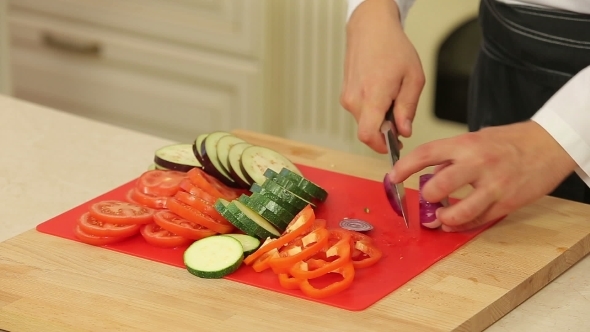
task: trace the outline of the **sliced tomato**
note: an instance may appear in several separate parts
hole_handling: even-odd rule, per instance
[[[206,201],[199,197],[183,191],[179,191],[173,196],[180,201],[197,209],[212,218],[216,220],[220,221],[224,223],[230,223],[228,222],[224,222],[228,220],[222,216],[215,208],[213,203]]]
[[[139,204],[137,205],[142,205],[133,199],[132,195],[135,188],[131,188],[126,194],[125,197],[125,201],[129,202],[130,203]]]
[[[75,236],[82,242],[88,244],[97,246],[101,246],[114,243],[119,242],[125,239],[125,237],[103,237],[94,235],[84,232],[81,228],[79,224],[76,224],[74,231],[75,231]]]
[[[167,197],[163,196],[154,196],[142,193],[141,191],[136,188],[133,188],[130,193],[131,197],[137,204],[148,207],[154,209],[165,209],[166,205]]]
[[[186,178],[186,173],[177,171],[165,170],[150,170],[143,173],[138,179],[136,183],[136,187],[138,191],[144,194],[158,197],[165,196],[167,197],[172,196],[180,189],[179,185],[182,180]]]
[[[216,232],[203,226],[203,225],[185,219],[170,211],[162,210],[164,211],[158,211],[154,216],[154,222],[162,228],[186,238],[193,240],[197,240],[217,234]]]
[[[82,214],[78,220],[78,224],[83,232],[92,235],[100,237],[115,237],[124,238],[132,236],[139,232],[140,224],[118,224],[106,223],[99,220],[91,216],[89,212],[85,212],[87,213]]]
[[[115,200],[105,200],[107,201],[102,201],[92,204],[89,210],[91,216],[103,222],[117,224],[145,224],[153,221],[154,210],[137,204]]]
[[[188,244],[192,242],[190,239],[180,236],[169,231],[161,227],[155,223],[149,223],[141,226],[140,231],[141,235],[146,241],[148,243],[154,246],[166,248],[172,248],[182,246]]]
[[[234,226],[226,220],[216,220],[208,216],[199,210],[176,199],[172,197],[168,199],[168,207],[170,211],[192,223],[196,223],[201,225],[213,231],[221,234],[225,234],[229,233],[234,230]]]
[[[215,178],[211,176],[201,169],[197,168],[192,169],[186,173],[190,181],[196,186],[207,192],[213,196],[219,198],[223,198],[229,201],[233,200],[239,197],[240,191],[231,188],[227,186]]]
[[[180,188],[184,191],[200,198],[214,205],[218,197],[212,195],[200,188],[194,185],[190,180],[186,179],[180,182]]]

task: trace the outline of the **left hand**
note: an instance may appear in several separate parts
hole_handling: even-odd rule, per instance
[[[444,231],[461,231],[474,228],[501,217],[551,192],[566,177],[575,169],[576,163],[558,143],[543,128],[533,121],[529,121],[509,125],[485,128],[478,131],[423,144],[399,160],[390,173],[391,180],[398,184],[413,174],[427,167],[439,165],[433,177],[423,188],[424,199],[431,202],[438,202],[462,187],[469,184],[475,189],[457,203],[437,210],[437,217],[441,222]]]

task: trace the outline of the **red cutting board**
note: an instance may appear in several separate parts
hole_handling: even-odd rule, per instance
[[[268,270],[258,274],[245,264],[234,273],[226,277],[227,279],[257,287],[353,311],[357,311],[365,309],[401,286],[453,251],[473,238],[490,225],[469,232],[457,233],[446,233],[439,230],[430,230],[419,225],[418,206],[418,191],[406,189],[409,211],[410,229],[406,228],[402,218],[397,216],[388,204],[381,182],[366,179],[301,165],[297,165],[306,177],[326,189],[329,194],[328,199],[316,209],[316,217],[326,219],[328,227],[338,227],[339,221],[346,217],[363,219],[371,223],[375,228],[368,233],[374,240],[377,247],[383,251],[383,257],[377,264],[365,269],[357,269],[352,286],[343,292],[324,299],[309,298],[298,290],[289,290],[281,287],[275,274]],[[37,231],[77,241],[73,231],[77,218],[88,210],[89,206],[95,202],[108,199],[124,200],[126,192],[134,186],[135,179],[117,188],[51,219],[37,226]],[[147,244],[140,235],[118,243],[104,246],[104,248],[162,263],[184,268],[182,256],[186,247],[171,249],[162,249]]]

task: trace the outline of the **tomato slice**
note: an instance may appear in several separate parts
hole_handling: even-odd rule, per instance
[[[195,223],[201,225],[206,228],[220,234],[225,234],[229,233],[234,230],[234,226],[226,220],[216,220],[208,216],[202,212],[195,208],[180,201],[172,197],[168,199],[168,207],[170,211],[192,223]]]
[[[172,196],[180,189],[179,185],[181,181],[187,177],[186,173],[168,170],[150,170],[143,173],[138,179],[136,183],[136,189],[143,194],[154,196],[165,196],[167,197]]]
[[[130,194],[132,199],[139,205],[145,206],[154,209],[165,209],[166,207],[167,197],[161,196],[154,196],[143,193],[136,188],[132,188]]]
[[[123,238],[133,236],[139,232],[140,224],[118,224],[106,223],[99,220],[91,216],[89,212],[85,212],[87,213],[82,214],[78,220],[78,224],[83,232],[92,235],[100,237],[118,237]]]
[[[192,240],[186,238],[175,234],[168,231],[162,228],[155,223],[149,223],[141,226],[140,231],[141,235],[146,241],[148,243],[154,246],[165,248],[172,248],[182,246],[188,244],[192,242]]]
[[[218,197],[212,195],[200,188],[194,185],[190,180],[186,179],[180,182],[180,189],[186,192],[198,197],[214,205]]]
[[[89,210],[91,216],[103,222],[117,224],[143,224],[152,222],[153,218],[154,210],[137,204],[115,200],[105,200],[107,201],[102,201],[92,204]]]
[[[217,211],[212,203],[208,202],[197,196],[188,193],[183,191],[179,191],[173,196],[178,200],[197,209],[212,218],[223,223],[229,224],[226,218],[225,218]]]
[[[101,246],[114,243],[119,242],[125,239],[124,237],[103,237],[90,234],[83,231],[79,224],[76,224],[74,231],[77,238],[82,242],[88,244],[97,246]]]
[[[154,216],[154,222],[160,227],[173,233],[192,240],[196,240],[217,234],[215,231],[211,230],[198,223],[185,219],[170,211],[162,210],[164,211],[158,211]]]
[[[211,195],[218,198],[223,198],[229,201],[233,200],[239,197],[240,193],[238,191],[231,188],[227,186],[215,178],[209,175],[204,171],[198,168],[194,168],[186,173],[190,181],[196,186],[202,189],[207,192]]]

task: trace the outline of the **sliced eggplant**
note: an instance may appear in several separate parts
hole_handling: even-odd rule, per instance
[[[264,174],[269,167],[277,173],[279,173],[284,167],[299,175],[302,175],[299,169],[287,158],[283,155],[269,148],[253,145],[244,150],[241,157],[241,170],[249,181],[262,185],[267,179]]]
[[[228,159],[229,151],[233,145],[240,143],[244,143],[245,141],[233,135],[226,135],[220,139],[217,145],[217,157],[222,166],[227,173],[231,175],[229,168],[229,163]]]
[[[193,153],[192,144],[174,144],[172,145],[165,146],[155,151],[154,161],[156,168],[161,169],[161,168],[166,169],[187,172],[191,169],[196,167],[201,168],[202,166]]]
[[[244,150],[252,145],[246,142],[238,143],[232,146],[229,151],[228,156],[228,162],[229,170],[230,174],[235,181],[243,188],[248,189],[251,187],[252,183],[243,173],[241,167],[241,160],[242,154]]]
[[[201,145],[201,156],[203,160],[203,167],[206,172],[219,180],[223,183],[231,187],[239,187],[239,186],[222,166],[217,156],[217,147],[218,143],[221,138],[230,134],[226,132],[218,131],[209,134],[203,141]]]
[[[201,154],[201,147],[202,143],[209,134],[206,133],[198,135],[194,142],[192,147],[193,151],[193,153],[197,159],[201,164],[201,165],[204,163]]]

